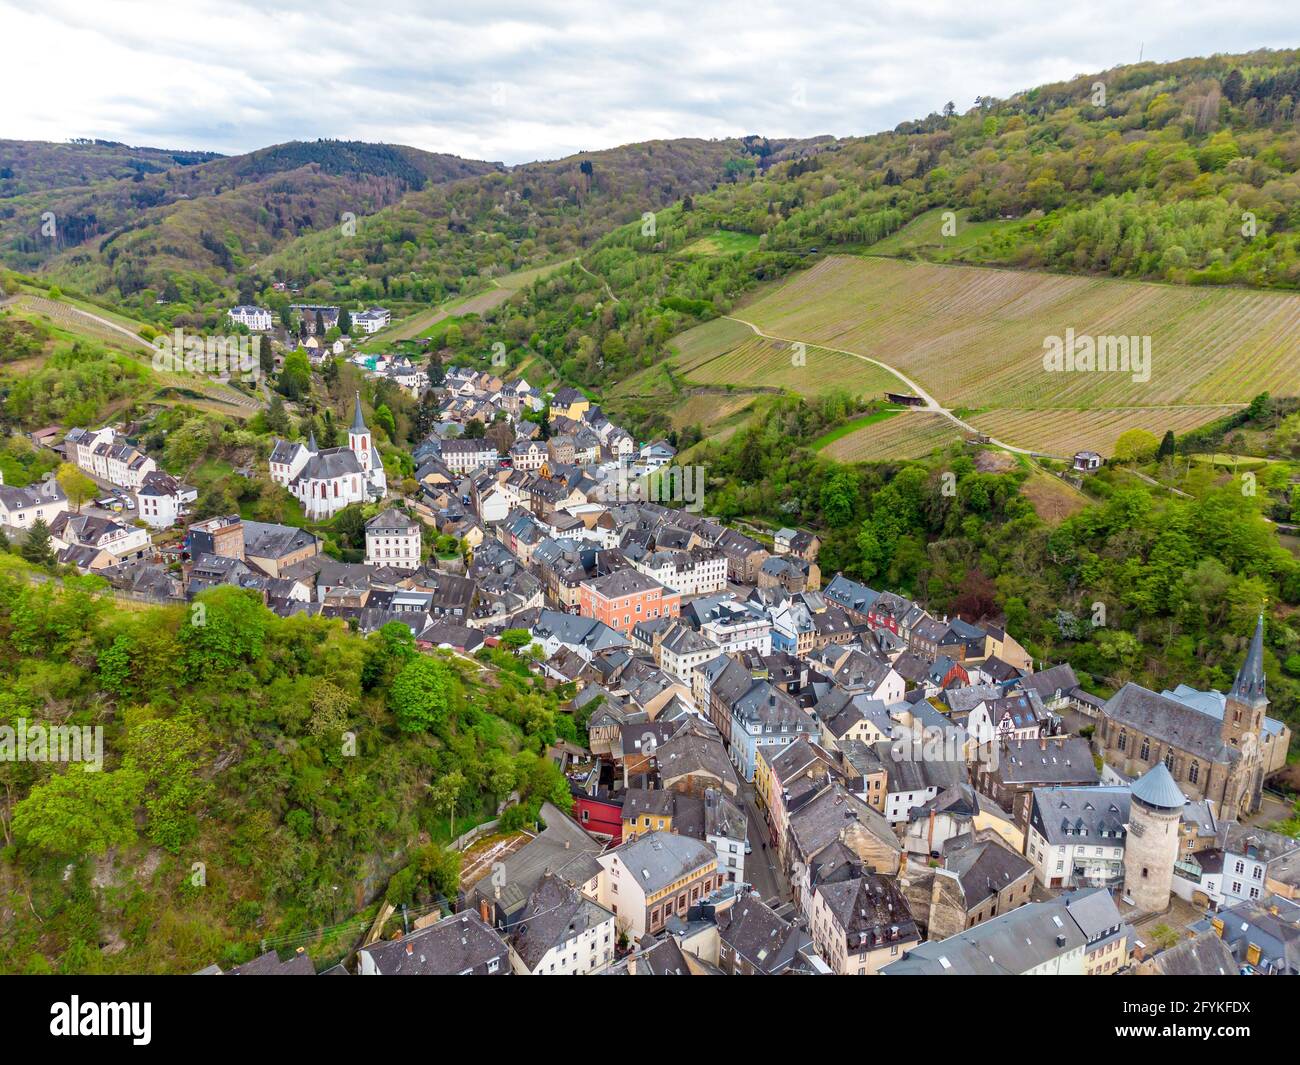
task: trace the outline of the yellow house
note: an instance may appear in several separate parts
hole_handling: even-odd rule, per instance
[[[582,392],[574,388],[568,387],[563,387],[554,394],[551,403],[551,417],[560,416],[577,421],[581,420],[583,415],[590,409],[591,403]]]
[[[625,794],[621,820],[622,833],[621,840],[627,842],[651,832],[671,831],[675,806],[675,792],[663,789],[629,788]]]

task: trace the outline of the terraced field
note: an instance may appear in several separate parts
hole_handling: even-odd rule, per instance
[[[1086,408],[1243,403],[1262,391],[1291,396],[1300,390],[1300,296],[1240,290],[1196,288],[843,256],[828,258],[735,314],[775,337],[849,350],[884,362],[917,381],[947,407]],[[1135,380],[1133,372],[1048,372],[1042,364],[1047,336],[1064,337],[1069,328],[1078,336],[1150,336],[1151,344],[1150,380]]]
[[[798,346],[757,336],[744,323],[721,318],[686,332],[674,342],[680,357],[672,362],[672,371],[683,383],[781,389],[804,395],[815,395],[836,388],[873,396],[888,391],[905,390],[905,385],[890,371],[855,356],[813,345]]]
[[[912,411],[906,411],[889,418],[867,425],[827,445],[821,453],[828,457],[843,462],[877,461],[881,460],[919,458],[928,454],[936,448],[943,448],[963,438],[963,434],[952,422],[942,415]]]
[[[1110,458],[1120,435],[1131,428],[1145,429],[1160,438],[1168,429],[1180,434],[1234,412],[1238,406],[1188,406],[1184,407],[1109,408],[1092,410],[1007,408],[980,413],[966,419],[971,425],[994,438],[1048,454],[1067,456],[1078,450],[1089,449]]]

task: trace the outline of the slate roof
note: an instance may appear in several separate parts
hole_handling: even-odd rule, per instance
[[[906,901],[893,879],[870,873],[863,873],[859,878],[820,884],[816,890],[846,936],[848,952],[856,953],[875,949],[886,944],[900,944],[919,940],[919,933]]]
[[[1241,753],[1222,739],[1220,722],[1185,703],[1164,697],[1130,681],[1106,702],[1102,712],[1114,721],[1208,761],[1221,764],[1236,760]]]
[[[1122,846],[1130,813],[1130,790],[1124,786],[1099,787],[1047,787],[1034,789],[1029,822],[1046,840],[1049,845]]]
[[[999,778],[1006,784],[1077,784],[1097,782],[1101,779],[1094,763],[1088,739],[1082,737],[1050,737],[1043,746],[1042,741],[1034,739],[1009,741],[1001,744],[998,771]]]
[[[1005,914],[974,926],[946,939],[923,943],[910,950],[905,957],[881,969],[883,975],[1017,975],[1085,946],[1086,938],[1071,916],[1062,898],[1049,901],[1025,904]]]
[[[1196,976],[1237,975],[1238,966],[1228,945],[1211,929],[1181,941],[1176,945],[1155,955],[1149,962],[1161,975]]]
[[[798,962],[798,955],[812,944],[811,936],[802,921],[792,923],[783,919],[753,894],[740,898],[717,918],[719,937],[737,956],[750,964],[757,972],[769,975],[780,974]]]
[[[1160,762],[1133,783],[1131,789],[1132,796],[1150,806],[1165,809],[1181,809],[1187,802],[1186,798],[1178,787],[1164,762]]]
[[[482,920],[477,911],[471,909],[453,915],[425,928],[416,930],[396,940],[380,941],[363,948],[361,952],[370,956],[382,975],[508,975],[511,971],[506,944],[496,932]]]
[[[245,555],[266,558],[281,558],[300,550],[317,542],[317,538],[309,532],[291,526],[251,521],[243,521]]]
[[[657,831],[648,833],[620,846],[613,851],[636,879],[642,891],[648,895],[654,894],[706,865],[716,862],[716,853],[713,848],[697,840],[667,832]]]
[[[559,877],[548,874],[536,886],[510,936],[510,944],[530,971],[536,969],[547,952],[612,919],[613,913],[582,895],[572,886]]]

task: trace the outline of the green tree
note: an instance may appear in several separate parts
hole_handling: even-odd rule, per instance
[[[53,565],[56,556],[51,543],[51,534],[48,526],[44,520],[38,518],[33,524],[19,550],[21,557],[35,565],[46,566]]]
[[[111,846],[126,846],[136,839],[135,814],[143,784],[140,774],[131,770],[86,772],[83,767],[76,766],[32,787],[30,793],[14,809],[12,824],[15,835],[47,853],[62,855],[102,854]]]
[[[1151,457],[1158,449],[1160,442],[1152,433],[1142,429],[1130,429],[1120,435],[1116,442],[1114,450],[1114,456],[1117,460],[1124,461],[1140,460]]]
[[[66,462],[60,465],[56,475],[57,481],[75,512],[79,513],[83,504],[94,498],[97,491],[97,484],[74,464]]]
[[[408,732],[441,730],[449,720],[453,704],[455,680],[448,666],[437,658],[421,655],[408,661],[396,675],[389,690],[388,703],[401,729]]]

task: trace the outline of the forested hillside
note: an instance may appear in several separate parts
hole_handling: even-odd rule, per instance
[[[24,271],[40,269],[69,288],[128,304],[141,302],[142,291],[174,301],[226,298],[235,278],[261,257],[306,231],[338,224],[346,211],[358,216],[373,212],[428,184],[486,173],[495,166],[400,146],[317,140],[278,145],[245,155],[155,172],[138,171],[131,179],[103,181],[84,188],[56,188],[14,197],[0,205],[0,252],[8,264]]]
[[[129,146],[118,142],[95,139],[82,139],[64,143],[36,141],[0,140],[0,200],[42,190],[63,189],[117,179],[133,179],[137,176],[159,173],[172,168],[192,166],[220,158],[219,153]]]
[[[102,594],[99,578],[65,577],[65,588],[27,583],[27,569],[5,555],[5,576],[0,577],[0,639],[15,652],[3,664],[0,724],[102,726],[104,765],[98,773],[33,761],[0,763],[0,824],[6,861],[0,864],[0,970],[7,972],[192,972],[216,960],[225,967],[259,952],[261,941],[291,935],[323,963],[348,952],[375,901],[422,902],[455,893],[460,855],[443,847],[455,835],[494,814],[499,801],[517,790],[522,800],[507,815],[508,824],[531,821],[545,799],[569,809],[568,783],[541,753],[545,744],[574,733],[572,718],[557,712],[558,698],[506,651],[477,661],[417,653],[407,628],[395,623],[364,639],[336,620],[274,617],[252,594],[231,588],[216,590],[191,607],[131,609]],[[302,935],[347,920],[345,929]]]

